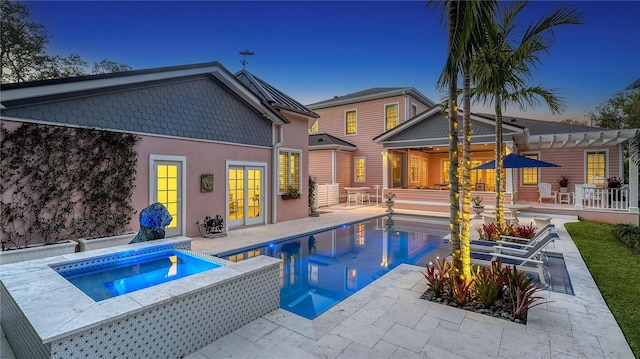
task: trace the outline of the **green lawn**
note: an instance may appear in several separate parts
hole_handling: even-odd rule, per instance
[[[640,256],[632,254],[630,250],[615,238],[613,233],[616,226],[584,221],[576,223],[567,223],[565,226],[576,244],[605,300],[620,326],[636,357],[640,359]]]

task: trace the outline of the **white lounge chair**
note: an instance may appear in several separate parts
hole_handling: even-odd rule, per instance
[[[510,247],[499,246],[495,246],[493,252],[481,252],[471,251],[471,263],[479,265],[490,265],[492,261],[498,260],[498,258],[502,259],[503,264],[515,266],[518,270],[537,274],[540,281],[543,285],[547,285],[544,273],[544,263],[541,259],[542,251],[545,247],[555,239],[559,237],[557,233],[551,231],[546,233],[543,238],[531,245],[518,249]],[[508,254],[503,253],[508,252]]]
[[[540,204],[545,199],[553,199],[554,203],[556,203],[557,197],[556,191],[552,191],[551,188],[552,188],[550,183],[539,183],[538,186],[539,197],[538,200]]]
[[[555,231],[555,227],[553,224],[549,224],[539,229],[534,237],[529,239],[525,238],[502,235],[498,241],[479,240],[471,240],[470,246],[472,251],[489,252],[494,252],[494,247],[501,246],[507,248],[511,248],[522,249],[533,246],[538,241],[542,239],[550,232]]]

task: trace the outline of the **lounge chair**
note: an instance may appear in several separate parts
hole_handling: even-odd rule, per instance
[[[555,230],[555,226],[552,224],[547,224],[547,225],[538,230],[535,236],[530,239],[518,237],[502,235],[498,241],[479,240],[472,240],[470,244],[472,251],[487,252],[492,252],[496,246],[501,246],[507,248],[513,248],[522,249],[533,246],[538,241],[544,238],[548,232]]]
[[[559,237],[557,233],[550,231],[538,241],[521,249],[517,249],[511,247],[495,246],[493,252],[483,252],[471,251],[471,263],[479,265],[490,265],[492,261],[496,261],[500,257],[502,260],[503,264],[515,266],[518,270],[537,274],[540,281],[543,285],[547,285],[544,273],[544,264],[541,258],[542,250],[555,239]],[[505,255],[504,251],[510,253]]]

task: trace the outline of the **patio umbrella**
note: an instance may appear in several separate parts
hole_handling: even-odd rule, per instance
[[[523,168],[546,167],[562,167],[559,165],[548,162],[533,159],[520,155],[512,153],[503,157],[503,168]],[[495,169],[495,160],[494,160],[476,167],[472,170],[487,169]]]

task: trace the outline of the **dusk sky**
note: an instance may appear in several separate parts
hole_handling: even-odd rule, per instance
[[[239,51],[247,49],[256,54],[248,58],[248,70],[304,104],[311,103],[375,87],[414,87],[436,102],[443,100],[443,93],[435,89],[446,55],[446,31],[440,20],[440,10],[421,1],[392,2],[374,1],[333,2],[287,1],[232,2],[210,1],[182,2],[158,1],[67,1],[28,1],[32,19],[44,25],[51,36],[48,52],[65,56],[75,52],[89,63],[107,59],[127,64],[138,69],[218,61],[233,73],[241,69]],[[507,108],[508,115],[545,119],[565,119],[586,120],[589,112],[640,77],[640,1],[575,1],[569,3],[583,15],[583,24],[558,27],[555,32],[556,40],[548,55],[544,55],[529,84],[557,89],[567,105],[567,110],[559,116],[552,116],[545,106],[524,113]],[[532,1],[521,19],[520,29],[524,30],[529,23],[568,2],[552,1]],[[479,105],[473,105],[473,111],[488,112]]]

